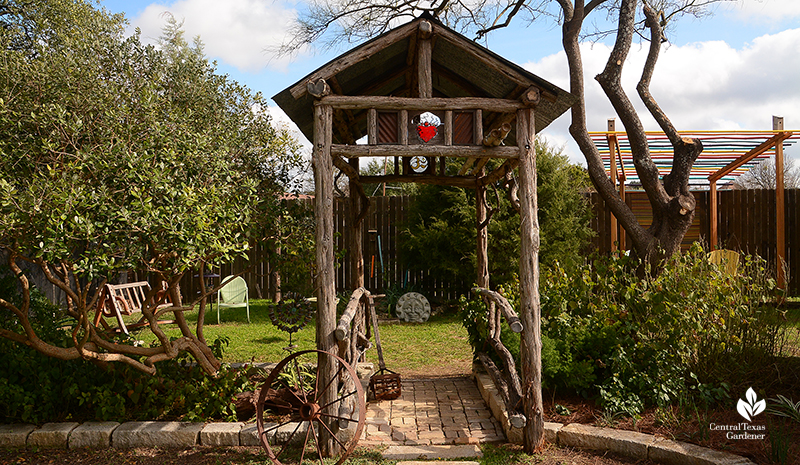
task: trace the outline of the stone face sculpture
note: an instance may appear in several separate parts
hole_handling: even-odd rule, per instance
[[[403,321],[420,323],[425,322],[429,319],[431,312],[431,307],[426,297],[421,294],[414,292],[408,292],[399,298],[396,307],[396,312],[399,319]]]

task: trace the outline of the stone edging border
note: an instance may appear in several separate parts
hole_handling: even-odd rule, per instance
[[[674,441],[646,434],[630,431],[596,427],[580,424],[564,424],[544,422],[546,441],[560,445],[585,449],[606,450],[638,460],[648,459],[660,463],[670,465],[755,465],[752,461],[740,456],[678,441]],[[508,441],[517,444],[523,444],[522,430],[511,426],[500,396],[490,376],[473,365],[473,374],[482,396],[496,418],[502,425]]]
[[[39,428],[29,424],[0,424],[0,447],[34,447],[57,448],[124,448],[147,447],[182,448],[197,446],[260,446],[256,424],[238,422],[202,423],[154,421],[124,422],[88,422],[81,424],[74,422],[48,423]]]

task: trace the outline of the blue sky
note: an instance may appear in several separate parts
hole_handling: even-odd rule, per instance
[[[740,0],[717,5],[713,17],[700,20],[684,19],[672,30],[657,67],[652,85],[653,94],[679,129],[695,130],[734,129],[770,130],[772,115],[784,116],[788,129],[800,129],[800,0]],[[146,39],[155,40],[164,22],[163,12],[169,12],[183,22],[188,36],[201,36],[207,56],[217,61],[219,70],[269,97],[274,95],[344,51],[343,49],[302,53],[293,59],[277,58],[266,51],[284,38],[289,21],[304,4],[279,0],[178,0],[155,2],[144,0],[102,0],[101,4],[111,11],[124,13],[133,27],[139,27]],[[485,46],[557,85],[567,88],[566,60],[561,49],[559,27],[550,21],[527,27],[520,23],[491,34]],[[601,70],[607,56],[607,45],[586,43],[584,48],[588,123],[591,130],[602,130],[613,112],[592,77]],[[582,157],[568,136],[568,115],[564,115],[547,128],[544,135],[557,146],[563,145],[573,161],[581,163]],[[645,51],[635,48],[626,66],[625,83],[633,92]],[[275,106],[271,112],[277,121],[291,124]],[[643,117],[647,129],[657,129],[653,121]],[[786,152],[791,157],[798,157],[794,147]]]

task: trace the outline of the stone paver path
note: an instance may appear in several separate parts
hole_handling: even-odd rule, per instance
[[[467,376],[450,378],[402,380],[402,396],[392,401],[368,402],[364,436],[359,445],[398,444],[411,445],[475,444],[485,442],[495,442],[506,441],[500,424],[492,417],[491,412],[483,400],[473,379]]]

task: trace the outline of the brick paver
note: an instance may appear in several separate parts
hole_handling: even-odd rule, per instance
[[[505,441],[502,428],[494,418],[482,398],[475,382],[470,376],[452,378],[407,380],[402,380],[402,395],[397,399],[390,401],[370,401],[367,406],[366,425],[363,439],[358,443],[364,445],[376,444],[399,445],[437,445],[470,444]]]

